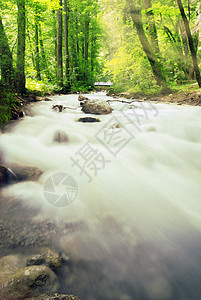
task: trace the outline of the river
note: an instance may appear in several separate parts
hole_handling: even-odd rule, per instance
[[[87,116],[81,111],[77,95],[66,95],[50,97],[52,101],[43,101],[28,105],[25,109],[26,116],[16,122],[11,122],[0,136],[0,144],[3,164],[11,166],[16,163],[22,166],[38,167],[43,173],[37,181],[18,182],[1,189],[1,214],[8,238],[11,230],[10,242],[1,243],[3,255],[14,252],[21,253],[34,251],[43,246],[48,246],[71,258],[74,263],[60,274],[61,292],[72,293],[79,296],[84,300],[98,299],[127,300],[133,299],[146,300],[152,299],[156,300],[192,300],[201,299],[201,141],[201,107],[171,105],[159,103],[138,102],[126,103],[118,102],[102,93],[84,95],[92,99],[101,99],[109,101],[114,110],[112,114],[95,116],[101,122],[83,123],[76,121],[81,117]],[[53,104],[68,107],[61,112],[52,109]]]

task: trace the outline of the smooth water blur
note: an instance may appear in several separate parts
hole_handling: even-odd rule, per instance
[[[0,135],[0,143],[3,154],[4,164],[11,166],[15,163],[25,166],[39,167],[44,172],[37,182],[20,182],[3,189],[2,197],[20,201],[25,208],[37,210],[34,220],[38,222],[49,219],[59,225],[67,222],[81,224],[79,229],[67,234],[62,234],[59,240],[59,247],[61,251],[77,259],[82,259],[90,262],[101,262],[101,280],[94,275],[90,277],[90,268],[84,276],[77,274],[78,281],[82,280],[82,288],[78,284],[73,291],[85,299],[176,299],[187,300],[201,299],[201,165],[201,107],[196,107],[132,102],[132,104],[117,102],[110,102],[114,110],[111,115],[91,116],[100,118],[100,123],[81,123],[76,121],[81,117],[87,116],[80,109],[77,95],[54,96],[51,102],[43,102],[29,105],[26,109],[26,117],[5,133]],[[69,174],[76,180],[78,187],[78,196],[72,204],[61,208],[50,205],[43,193],[44,185],[48,177],[61,172]],[[87,142],[91,149],[98,155],[87,169],[91,157],[85,153],[85,169],[73,164],[72,158],[79,161],[82,166],[83,150]],[[67,134],[68,143],[54,143],[54,135],[59,131]],[[99,93],[85,96],[94,99],[116,100]],[[57,103],[69,107],[61,113],[50,108]],[[12,214],[19,214],[17,210]],[[92,274],[97,274],[94,269]]]

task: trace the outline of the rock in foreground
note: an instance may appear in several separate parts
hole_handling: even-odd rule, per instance
[[[24,181],[26,180],[37,181],[39,178],[43,173],[40,169],[36,167],[26,166],[12,165],[11,168],[13,172],[14,172],[18,179],[18,181]]]
[[[4,185],[13,183],[14,182],[18,181],[18,179],[16,175],[9,169],[1,165],[0,166],[0,187]]]
[[[20,269],[16,273],[1,276],[0,299],[10,299],[8,300],[24,299],[30,297],[34,297],[44,293],[52,292],[56,292],[58,289],[58,280],[54,272],[49,268],[45,266],[31,266]]]

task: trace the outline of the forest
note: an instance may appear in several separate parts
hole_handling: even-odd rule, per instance
[[[200,70],[201,55],[199,33],[201,25],[201,5],[199,0],[178,1],[138,0],[115,1],[105,0],[76,0],[47,0],[43,1],[35,0],[7,0],[0,3],[1,12],[0,17],[0,38],[1,98],[7,99],[7,103],[1,102],[1,123],[10,118],[10,106],[17,105],[13,92],[21,94],[25,94],[31,91],[73,93],[93,90],[95,81],[112,81],[114,84],[112,88],[113,92],[156,92],[169,87],[173,88],[196,80],[199,87],[201,87]]]
[[[0,299],[5,300],[201,300],[201,79],[201,0],[0,0]]]

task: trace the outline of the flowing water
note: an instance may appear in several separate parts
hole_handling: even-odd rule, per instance
[[[14,164],[37,167],[44,172],[38,180],[15,183],[2,189],[1,196],[2,216],[10,242],[5,242],[6,246],[2,244],[2,253],[30,251],[32,244],[34,251],[42,245],[51,247],[70,257],[70,262],[63,269],[60,275],[61,287],[59,291],[79,295],[83,300],[100,299],[142,300],[149,299],[192,300],[201,299],[201,130],[201,107],[195,107],[144,103],[140,102],[124,103],[115,101],[110,103],[114,110],[112,114],[97,116],[101,122],[93,123],[79,123],[78,118],[87,116],[81,111],[77,95],[54,96],[50,102],[45,101],[27,106],[25,111],[26,115],[22,120],[9,124],[0,136],[1,154],[2,163],[10,166]],[[92,99],[115,100],[102,94],[85,95]],[[51,106],[56,104],[69,107],[61,112],[53,110]],[[30,240],[26,240],[27,236],[31,236]],[[9,230],[13,231],[11,236]]]

